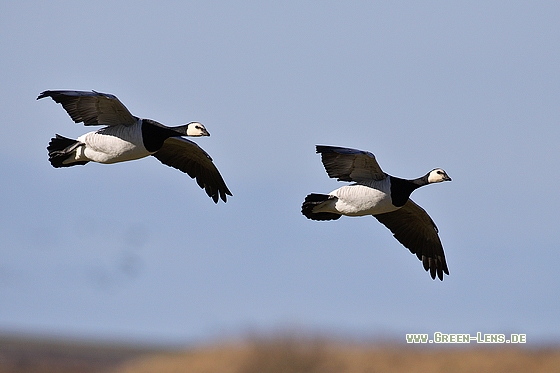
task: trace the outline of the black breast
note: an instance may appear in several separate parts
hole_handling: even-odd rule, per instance
[[[391,183],[391,196],[392,204],[397,207],[402,207],[406,203],[410,196],[412,192],[420,186],[420,185],[408,180],[397,178],[389,175]]]
[[[161,149],[165,140],[170,137],[179,136],[176,132],[164,126],[159,123],[152,120],[146,119],[142,119],[142,136],[144,147],[150,152],[155,152]]]

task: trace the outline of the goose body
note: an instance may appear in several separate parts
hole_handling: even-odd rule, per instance
[[[319,205],[314,209],[314,212],[329,212],[349,216],[357,216],[372,215],[394,211],[398,208],[392,204],[390,196],[390,179],[387,178],[379,181],[373,180],[370,182],[356,183],[351,185],[347,185],[332,191],[329,195],[337,198],[330,198],[327,203]]]
[[[392,232],[395,238],[421,260],[426,271],[430,272],[431,278],[443,280],[443,274],[449,274],[442,245],[438,235],[438,229],[425,210],[408,198],[414,190],[425,185],[451,180],[444,170],[437,168],[416,179],[403,179],[386,174],[381,169],[372,153],[355,149],[339,147],[318,145],[315,150],[321,154],[321,158],[328,175],[341,181],[349,181],[353,184],[343,186],[327,194],[308,194],[302,206],[302,214],[311,220],[336,220],[343,216],[359,216],[372,215]]]
[[[139,159],[156,153],[148,151],[144,146],[141,129],[143,124],[141,120],[130,126],[116,126],[106,127],[97,131],[92,131],[78,137],[76,141],[86,145],[78,147],[74,153],[74,157],[65,160],[62,164],[70,164],[76,161],[91,161],[107,164]]]
[[[143,119],[132,115],[116,96],[92,91],[45,91],[36,98],[51,97],[55,102],[60,103],[74,121],[88,126],[97,125],[105,125],[101,129],[83,134],[75,140],[58,135],[52,138],[47,148],[52,166],[56,168],[82,165],[92,162],[108,164],[128,161],[138,159],[152,155],[165,164],[183,171],[196,180],[199,186],[217,203],[220,197],[225,203],[228,195],[232,195],[209,155],[195,143],[181,136],[197,137],[210,135],[202,123],[192,122],[182,126],[168,127],[151,119]]]

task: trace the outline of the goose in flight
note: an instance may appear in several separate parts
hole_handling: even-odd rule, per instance
[[[48,90],[41,93],[36,99],[51,97],[56,103],[60,103],[75,123],[82,123],[87,126],[106,126],[98,130],[86,133],[75,140],[58,135],[52,138],[47,148],[51,165],[56,168],[87,164],[89,161],[109,164],[137,159],[152,155],[164,164],[186,173],[217,203],[220,197],[225,203],[228,195],[232,195],[210,156],[195,143],[181,136],[197,137],[210,135],[202,123],[194,122],[174,127],[168,127],[153,120],[139,118],[131,114],[115,95],[91,91]]]
[[[353,182],[353,184],[343,186],[327,194],[309,194],[305,199],[302,206],[302,214],[311,220],[337,220],[343,215],[354,216],[372,215],[392,232],[395,238],[422,261],[424,269],[430,273],[433,280],[437,276],[442,281],[444,274],[449,275],[442,244],[439,238],[437,227],[426,211],[409,198],[414,190],[424,185],[452,180],[443,169],[436,168],[420,178],[410,180],[394,177],[383,172],[372,153],[354,149],[341,147],[317,145],[316,152],[321,154],[322,162],[329,177],[344,181]]]

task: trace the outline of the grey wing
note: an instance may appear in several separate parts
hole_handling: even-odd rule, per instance
[[[70,116],[75,123],[83,122],[85,126],[96,125],[106,125],[110,126],[117,125],[131,126],[139,119],[132,115],[116,96],[109,94],[101,93],[93,91],[80,91],[58,90],[52,91],[48,90],[41,93],[37,98],[51,97],[55,102],[60,103]]]
[[[316,152],[321,154],[321,159],[326,171],[331,178],[336,178],[340,181],[354,181],[383,180],[387,176],[381,169],[372,153],[355,149],[331,146],[317,145]]]
[[[191,178],[196,179],[197,184],[206,191],[207,195],[217,203],[219,198],[226,202],[226,195],[233,196],[213,162],[211,157],[201,148],[195,143],[189,140],[179,137],[171,137],[166,139],[161,149],[152,155],[164,164],[177,169],[188,174]]]
[[[438,235],[438,229],[433,221],[424,209],[409,199],[403,207],[393,212],[375,215],[373,216],[388,228],[390,229],[396,239],[407,248],[421,260],[425,270],[430,272],[432,279],[435,279],[436,273],[440,280],[443,280],[443,273],[449,275],[442,244]]]

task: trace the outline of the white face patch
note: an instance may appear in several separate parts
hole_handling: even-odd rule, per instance
[[[196,122],[192,122],[188,124],[187,132],[187,136],[193,137],[208,136],[209,136],[209,134],[205,127],[200,123]]]
[[[430,172],[428,176],[428,183],[436,183],[445,181],[449,181],[451,180],[444,170],[439,168],[438,168],[431,171]]]

